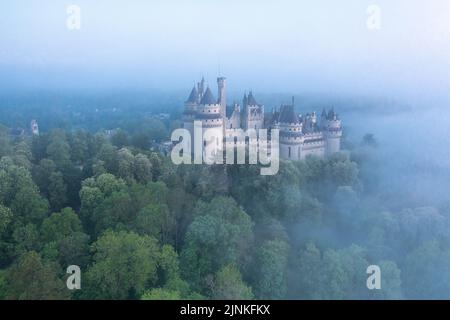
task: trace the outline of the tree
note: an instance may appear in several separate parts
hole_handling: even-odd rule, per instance
[[[256,251],[254,264],[252,270],[252,283],[256,298],[261,299],[281,299],[285,298],[286,290],[286,272],[288,252],[289,248],[286,242],[278,240],[271,240],[263,243]]]
[[[212,299],[223,300],[249,300],[254,298],[251,288],[249,287],[243,282],[241,273],[239,271],[236,266],[228,265],[221,268],[216,274],[213,287],[212,294]]]
[[[67,202],[67,187],[64,181],[63,175],[59,172],[54,172],[49,176],[48,195],[49,199],[52,210],[55,211],[61,210]]]
[[[0,239],[6,231],[13,218],[13,215],[10,209],[0,204]]]
[[[14,246],[14,250],[13,254],[17,257],[23,254],[28,251],[40,251],[42,244],[39,238],[39,233],[35,224],[30,223],[26,225],[17,225],[13,231],[12,238]]]
[[[11,143],[9,133],[9,128],[6,127],[0,124],[0,158],[1,158],[5,156],[9,156],[13,153],[13,149]]]
[[[161,255],[159,265],[159,275],[158,284],[160,287],[148,290],[142,295],[141,299],[146,300],[181,300],[179,299],[197,300],[204,299],[204,297],[195,292],[192,292],[187,282],[181,279],[179,267],[178,256],[172,246],[168,245],[164,245],[161,250]]]
[[[288,282],[289,298],[294,299],[321,299],[321,290],[320,286],[322,285],[321,274],[320,275],[321,270],[322,256],[320,250],[312,242],[306,244],[304,249],[300,250],[298,254],[293,257],[293,264],[289,270]]]
[[[327,176],[333,185],[337,187],[342,186],[359,186],[359,181],[358,177],[359,171],[358,167],[356,163],[349,160],[333,159],[328,161],[327,172]]]
[[[136,219],[135,225],[135,229],[138,233],[152,236],[159,240],[162,243],[166,243],[170,241],[174,232],[175,228],[175,222],[174,218],[168,208],[166,204],[149,204],[138,212]]]
[[[180,300],[182,299],[181,294],[179,291],[166,289],[162,288],[155,288],[143,294],[141,298],[143,300]]]
[[[90,237],[86,234],[82,232],[75,232],[61,240],[57,245],[59,262],[61,266],[67,266],[76,264],[82,268],[86,267],[90,260],[89,243]]]
[[[97,159],[103,161],[104,167],[109,173],[113,173],[113,174],[117,173],[118,167],[117,148],[108,143],[103,143],[105,144],[102,144],[100,149],[97,155]]]
[[[54,213],[43,221],[41,229],[41,236],[43,241],[46,242],[56,241],[58,242],[63,240],[67,237],[72,235],[77,232],[82,232],[82,227],[81,222],[76,213],[70,208],[66,208],[57,213]]]
[[[118,170],[117,175],[121,178],[127,181],[128,181],[134,178],[134,157],[132,153],[127,149],[123,148],[118,151],[117,157],[118,161]]]
[[[49,159],[41,159],[38,165],[34,166],[32,173],[33,175],[33,179],[36,183],[40,191],[44,196],[48,198],[48,189],[50,184],[50,180],[51,175],[57,171],[55,163]]]
[[[0,204],[9,207],[14,215],[14,222],[16,223],[20,222],[24,224],[31,222],[39,224],[46,215],[48,210],[48,202],[40,196],[39,191],[37,187],[32,180],[30,172],[26,168],[15,166],[9,158],[2,158],[0,162]]]
[[[95,208],[91,217],[91,220],[95,227],[95,235],[101,234],[104,230],[109,229],[119,230],[131,225],[135,218],[135,214],[133,203],[129,193],[125,191],[115,192],[107,197]]]
[[[378,146],[378,144],[373,134],[368,133],[364,135],[362,140],[361,145],[365,146],[376,147]]]
[[[368,266],[372,264],[367,261],[366,255],[366,251],[361,247],[354,245],[339,250],[327,249],[322,253],[319,250],[313,243],[308,243],[305,248],[300,250],[299,253],[295,256],[289,278],[289,288],[290,296],[295,299],[366,299],[370,297],[370,293],[366,286],[367,275],[366,272]],[[393,281],[389,286],[395,287]]]
[[[0,270],[0,300],[5,300],[7,296],[8,292],[7,293],[8,288],[7,285],[6,272],[2,270]]]
[[[333,209],[337,210],[336,211],[338,220],[341,224],[346,225],[351,227],[355,227],[359,219],[359,213],[357,209],[356,211],[359,201],[358,195],[352,188],[348,186],[342,187],[338,187],[332,202]]]
[[[104,197],[108,196],[115,192],[123,190],[126,186],[125,182],[121,179],[114,176],[114,175],[107,173],[108,174],[103,174],[95,178],[88,178],[82,183],[82,187],[98,188]]]
[[[66,299],[70,299],[70,294],[62,280],[58,278],[57,274],[53,268],[48,264],[44,263],[38,253],[31,251],[22,256],[7,272],[7,293],[6,298],[16,300],[43,300]]]
[[[145,155],[141,154],[137,154],[135,157],[134,162],[134,176],[137,182],[144,184],[151,182],[152,178],[152,165],[150,161]]]
[[[32,156],[31,149],[27,142],[23,140],[17,144],[16,144],[14,152],[14,163],[19,166],[23,167],[29,170],[31,167],[31,162]]]
[[[62,266],[67,266],[75,264],[81,267],[86,266],[89,261],[89,236],[83,232],[81,221],[76,213],[70,208],[66,208],[57,213],[54,213],[43,221],[40,234],[43,243],[45,243],[42,255],[45,258],[53,261],[57,260]]]
[[[189,227],[186,236],[186,242],[181,255],[183,270],[186,279],[189,279],[196,290],[207,290],[208,284],[204,281],[207,275],[212,276],[223,266],[232,263],[241,266],[246,264],[249,249],[252,239],[252,230],[253,224],[250,218],[236,203],[232,198],[220,197],[216,197],[209,203],[200,201],[195,210],[196,217]]]
[[[160,141],[164,139],[167,138],[168,134],[167,129],[163,122],[157,119],[149,118],[151,119],[146,119],[143,123],[140,129],[140,132],[142,132],[148,137],[148,141],[153,141],[151,140]]]
[[[88,131],[82,130],[77,130],[74,134],[69,136],[69,141],[71,153],[71,157],[72,161],[76,164],[83,165],[88,159],[90,155],[89,144],[93,143],[92,142],[92,135],[87,132]]]
[[[70,163],[70,146],[67,140],[66,133],[62,130],[58,129],[51,132],[49,139],[49,143],[46,150],[48,158],[54,161],[58,169],[62,170],[64,168]]]
[[[112,135],[111,139],[111,143],[115,146],[119,148],[122,148],[128,145],[129,142],[128,141],[129,139],[127,134],[124,130],[120,129],[119,129]]]
[[[408,299],[450,299],[450,251],[435,240],[426,242],[407,255],[404,265],[402,275],[402,282],[404,285],[406,295]]]
[[[157,272],[157,268],[160,255],[160,251],[156,239],[146,236],[140,236],[136,234],[123,231],[117,232],[107,231],[93,244],[92,249],[94,253],[93,263],[86,273],[86,290],[85,297],[93,299],[123,299],[140,297],[148,286],[153,284],[158,280]]]
[[[383,260],[376,264],[380,267],[381,273],[381,290],[371,290],[369,294],[369,298],[373,299],[386,300],[390,300],[405,299],[402,291],[401,272],[396,263],[388,260]]]

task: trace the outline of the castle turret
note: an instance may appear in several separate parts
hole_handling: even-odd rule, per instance
[[[218,79],[217,77],[218,91],[218,104],[219,102],[221,108],[220,113],[223,120],[223,136],[225,136],[226,124],[227,121],[226,116],[227,101],[226,90],[226,78],[224,77],[219,77]]]
[[[203,97],[205,91],[204,88],[205,81],[203,77],[202,78],[200,82],[198,82],[197,86],[198,98],[198,102],[200,102]]]
[[[197,113],[197,109],[199,104],[199,94],[197,88],[194,86],[188,98],[185,102],[184,106],[185,106],[182,118],[183,123],[183,127],[189,131],[192,138],[194,131],[194,121]],[[192,153],[193,151],[193,147],[192,142],[188,149],[190,149]]]
[[[325,127],[322,129],[325,131],[326,143],[326,150],[328,156],[334,153],[339,152],[341,148],[342,130],[342,126],[341,121],[338,116],[332,108],[328,113],[326,117]]]
[[[224,135],[223,130],[223,118],[221,115],[221,106],[214,97],[208,86],[205,92],[200,103],[196,118],[202,122],[203,149],[204,159],[207,162],[214,161],[219,154],[223,151],[223,139]]]
[[[230,117],[226,119],[227,123],[226,124],[226,129],[237,129],[241,128],[241,109],[240,105],[235,102],[233,106],[233,108]]]
[[[226,87],[227,89],[226,82],[226,78],[224,77],[219,77],[218,79],[217,77],[218,91],[218,102],[221,106],[221,115],[224,117],[226,113],[227,100],[226,93]]]
[[[263,128],[264,124],[264,106],[257,103],[257,102],[251,90],[248,95],[244,95],[243,104],[243,129],[247,130],[250,129],[258,130]]]
[[[280,131],[280,154],[281,158],[293,160],[301,160],[301,146],[303,142],[302,124],[299,118],[294,109],[294,105],[282,105],[280,111],[279,118],[276,125]]]

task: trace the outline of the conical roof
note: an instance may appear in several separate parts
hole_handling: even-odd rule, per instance
[[[247,103],[250,106],[257,106],[258,104],[256,100],[253,95],[252,91],[251,90],[248,96]]]
[[[196,103],[197,101],[198,96],[198,92],[195,86],[194,86],[186,102],[187,103]]]
[[[294,110],[294,106],[290,105],[286,105],[281,107],[279,121],[281,123],[297,124],[300,123],[299,119],[297,115]]]
[[[208,87],[205,92],[201,101],[201,104],[204,105],[210,105],[217,104],[217,100],[214,97],[209,87]]]

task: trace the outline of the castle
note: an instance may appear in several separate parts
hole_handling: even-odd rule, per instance
[[[227,85],[226,78],[220,76],[217,80],[218,90],[218,99],[215,98],[209,87],[205,88],[205,80],[203,79],[194,86],[184,106],[183,119],[183,125],[192,135],[194,130],[194,121],[201,121],[202,127],[214,132],[215,142],[220,149],[227,137],[233,137],[236,130],[261,129],[279,129],[279,154],[282,159],[301,160],[310,155],[322,158],[340,151],[342,134],[341,120],[332,108],[328,112],[324,109],[319,119],[315,112],[302,115],[295,112],[293,97],[291,104],[275,108],[270,113],[265,113],[264,106],[258,103],[251,91],[245,94],[241,105],[237,103],[227,105]],[[203,142],[206,147],[209,142],[205,138]]]

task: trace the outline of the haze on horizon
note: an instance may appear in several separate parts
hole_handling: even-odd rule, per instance
[[[268,92],[319,92],[405,96],[411,99],[447,98],[450,85],[450,3],[446,0],[410,1],[405,5],[403,1],[371,0],[348,0],[338,3],[332,0],[304,1],[290,0],[268,1],[246,0],[169,0],[137,1],[110,0],[88,1],[18,0],[0,3],[0,86],[5,90],[25,88],[106,88],[113,87],[185,90],[203,75],[212,87],[219,71],[229,78],[230,90],[253,90]],[[81,30],[71,31],[66,28],[67,7],[74,4],[81,8]],[[367,7],[377,5],[381,10],[381,29],[376,31],[367,28]]]

